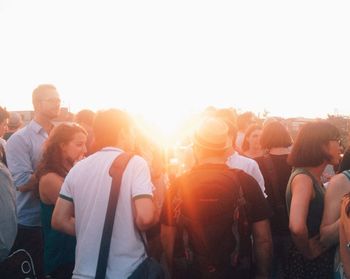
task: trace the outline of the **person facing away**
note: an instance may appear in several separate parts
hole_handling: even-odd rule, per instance
[[[255,179],[241,170],[230,169],[226,164],[227,154],[232,144],[226,123],[219,119],[211,117],[203,120],[195,132],[193,148],[197,164],[188,172],[180,176],[170,185],[161,215],[161,237],[170,273],[175,273],[177,267],[173,265],[173,258],[175,238],[177,231],[184,229],[187,236],[185,246],[188,261],[191,267],[186,274],[175,278],[252,278],[251,274],[255,272],[255,278],[268,278],[272,249],[272,243],[269,224],[270,211],[266,201]],[[255,271],[250,265],[246,266],[240,261],[243,251],[247,265],[251,256],[251,237],[253,237],[256,266]],[[244,210],[239,213],[235,210],[242,200],[245,200]],[[242,226],[238,225],[239,219],[243,222]],[[240,230],[244,227],[244,233]]]
[[[262,192],[265,196],[265,184],[263,176],[256,161],[252,159],[245,156],[239,154],[236,150],[235,143],[236,139],[237,131],[235,124],[235,115],[231,109],[218,109],[212,114],[216,117],[224,121],[228,127],[228,133],[231,139],[232,147],[231,145],[231,150],[226,163],[230,168],[236,168],[242,170],[253,177],[258,183],[260,187]]]
[[[8,120],[10,115],[9,114],[5,108],[0,107],[0,162],[5,163],[3,164],[7,165],[5,151],[6,140],[3,137],[8,130]]]
[[[75,116],[74,121],[80,125],[87,131],[88,135],[86,146],[87,146],[87,155],[89,155],[93,152],[92,148],[93,140],[93,128],[92,128],[95,116],[95,112],[91,110],[87,109],[83,109],[78,112]]]
[[[18,249],[22,248],[28,251],[32,255],[39,278],[42,278],[43,268],[43,244],[40,211],[40,202],[38,192],[38,181],[35,172],[41,157],[42,151],[42,146],[48,137],[49,133],[53,127],[52,120],[58,116],[60,111],[60,99],[59,94],[53,85],[44,84],[39,86],[32,92],[32,101],[34,109],[34,118],[30,121],[28,125],[19,130],[10,137],[6,145],[5,149],[7,157],[8,167],[13,177],[15,186],[17,190],[16,194],[16,198],[18,221],[18,234],[14,245],[14,249]]]
[[[260,139],[261,147],[267,152],[263,155],[254,159],[258,164],[264,178],[267,196],[267,200],[272,209],[273,214],[270,220],[273,243],[273,260],[271,278],[285,278],[286,266],[287,266],[288,248],[291,242],[288,224],[288,215],[285,200],[285,195],[286,189],[292,168],[287,162],[287,157],[290,151],[290,147],[292,144],[292,139],[286,127],[280,121],[274,121],[264,125]]]
[[[6,140],[8,140],[12,134],[22,127],[23,123],[23,122],[22,118],[20,114],[16,112],[10,112],[9,118],[8,121],[8,129],[6,133],[4,134],[3,138]]]
[[[76,236],[77,240],[75,264],[72,278],[94,278],[96,271],[101,239],[112,180],[109,171],[113,161],[124,152],[133,151],[135,142],[135,130],[133,122],[128,114],[120,110],[111,109],[98,112],[95,119],[93,127],[95,138],[95,143],[99,150],[75,165],[66,176],[54,209],[52,220],[52,227],[65,233]],[[155,224],[160,216],[152,199],[152,187],[150,171],[146,161],[139,156],[134,155],[129,162],[123,174],[110,246],[106,278],[128,278],[132,273],[146,258],[146,253],[138,231],[145,231]]]
[[[294,167],[286,191],[286,196],[287,208],[289,215],[289,227],[293,241],[289,251],[288,269],[287,278],[330,278],[333,274],[334,248],[327,243],[320,241],[320,229],[324,207],[324,199],[325,189],[321,181],[321,176],[327,164],[335,165],[339,164],[341,148],[339,142],[340,135],[338,129],[333,125],[325,121],[319,121],[305,124],[299,132],[287,160],[290,165]]]
[[[77,161],[81,160],[86,153],[86,147],[87,133],[82,127],[77,124],[70,124],[62,123],[55,127],[51,132],[48,139],[45,143],[44,148],[43,155],[36,172],[39,180],[39,189],[41,209],[41,218],[44,236],[44,271],[46,276],[48,275],[52,278],[62,279],[65,278],[71,278],[74,265],[76,240],[75,237],[56,231],[51,226],[52,213],[64,179],[69,171]]]
[[[0,209],[1,207],[0,216],[0,225],[1,223],[0,232],[0,274],[2,274],[1,264],[6,258],[9,254],[16,237],[17,229],[16,207],[15,200],[15,190],[10,172],[4,164],[0,162]]]

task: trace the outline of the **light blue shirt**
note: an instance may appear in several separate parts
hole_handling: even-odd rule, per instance
[[[22,185],[28,181],[30,177],[34,172],[41,158],[42,152],[42,147],[48,136],[46,132],[36,121],[32,120],[29,124],[12,135],[8,141],[5,148],[8,166],[13,178],[15,187]],[[16,191],[16,199],[18,222],[19,224],[27,226],[41,226],[40,207],[40,203],[38,194],[32,191],[27,192],[23,192]]]

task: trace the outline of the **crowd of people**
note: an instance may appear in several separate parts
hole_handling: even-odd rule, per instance
[[[86,109],[76,114],[74,121],[53,124],[60,111],[60,94],[54,85],[44,84],[34,89],[32,96],[34,118],[25,125],[19,114],[0,108],[0,278],[7,278],[107,278],[219,278],[283,278],[350,278],[350,150],[343,150],[339,129],[327,121],[313,121],[302,126],[294,140],[283,122],[277,119],[259,120],[250,112],[237,115],[232,109],[213,108],[204,111],[184,150],[186,156],[181,159],[185,169],[171,169],[164,149],[139,131],[134,119],[126,112],[115,108],[96,112]],[[27,268],[22,268],[25,260],[30,263]]]

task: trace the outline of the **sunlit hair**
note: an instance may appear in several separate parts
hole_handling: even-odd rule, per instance
[[[243,130],[247,127],[253,122],[255,121],[255,118],[253,113],[251,112],[245,112],[245,113],[238,115],[237,120],[237,126],[239,130]]]
[[[94,135],[95,139],[94,146],[94,152],[102,148],[109,146],[115,146],[119,137],[120,131],[129,131],[134,125],[133,121],[129,114],[123,111],[116,109],[108,109],[110,110],[101,111],[97,112],[93,126]]]
[[[314,122],[305,124],[300,130],[298,134],[294,144],[291,152],[288,157],[287,161],[291,166],[298,167],[315,167],[321,165],[324,161],[328,162],[331,158],[331,155],[327,154],[327,153],[324,147],[327,144],[332,140],[339,140],[340,134],[338,130],[335,126],[328,122],[324,121]]]
[[[60,176],[65,177],[68,170],[64,169],[63,162],[61,144],[66,144],[73,140],[74,136],[78,133],[84,133],[86,136],[87,134],[86,130],[78,124],[73,124],[63,123],[53,128],[53,129],[44,145],[44,149],[42,157],[37,170],[37,174],[38,178],[50,172],[54,172]]]
[[[288,147],[292,145],[292,139],[287,129],[283,124],[278,121],[274,121],[267,124],[263,128],[260,140],[261,148],[270,150],[269,149],[277,147]]]
[[[32,100],[33,104],[35,104],[42,99],[45,95],[46,91],[51,90],[56,90],[56,87],[50,84],[42,84],[35,88],[32,94]]]
[[[232,139],[233,144],[236,140],[237,134],[237,128],[236,124],[237,120],[237,117],[234,110],[232,109],[226,108],[224,109],[219,109],[214,112],[214,116],[224,121],[227,125],[229,129],[228,133]]]
[[[80,124],[85,124],[91,127],[93,124],[94,119],[95,117],[95,113],[91,110],[87,109],[83,109],[76,114],[75,118],[75,122],[79,123]]]
[[[0,107],[0,123],[9,118],[10,116],[9,112],[5,109],[7,108],[4,108]]]
[[[248,128],[245,134],[242,145],[242,149],[243,151],[247,151],[249,148],[249,143],[248,139],[253,132],[257,130],[262,130],[262,127],[260,125],[256,124],[251,124]]]

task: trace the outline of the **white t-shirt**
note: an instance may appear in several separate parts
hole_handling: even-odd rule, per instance
[[[107,147],[76,164],[70,171],[65,180],[60,193],[60,197],[72,201],[74,204],[75,222],[77,242],[76,251],[76,259],[75,266],[72,278],[94,278],[95,275],[101,239],[112,179],[109,175],[109,169],[114,159],[121,154],[122,150],[111,147]],[[135,227],[133,213],[133,199],[140,197],[152,196],[152,186],[150,172],[146,161],[142,158],[138,156],[134,156],[129,162],[123,175],[112,235],[110,249],[106,278],[127,278],[146,257],[144,247],[140,239],[138,232]]]
[[[231,168],[236,168],[242,170],[246,173],[252,176],[258,183],[265,197],[267,197],[265,190],[264,179],[259,167],[259,166],[256,161],[250,158],[241,155],[237,152],[235,152],[229,157],[228,158],[226,164]]]

